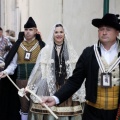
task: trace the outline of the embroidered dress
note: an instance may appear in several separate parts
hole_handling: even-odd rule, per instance
[[[5,63],[4,62],[5,54],[9,53],[5,50],[6,45],[7,47],[8,45],[8,40],[6,39],[2,36],[0,39],[0,70],[1,72],[4,68]]]
[[[54,43],[54,41],[52,35],[51,36],[49,42],[41,51],[38,56],[35,67],[34,68],[32,72],[28,81],[28,85],[29,89],[33,90],[38,96],[43,96],[54,95],[54,94],[66,81],[72,74],[72,72],[78,59],[77,53],[75,51],[70,43],[67,38],[67,36],[65,36],[64,42],[61,49],[60,54],[58,55],[56,50],[56,46]],[[63,103],[62,104],[51,107],[51,108],[59,117],[59,119],[64,120],[64,119],[69,120],[81,120],[82,108],[81,106],[80,93],[82,91],[78,90],[74,95]],[[41,120],[43,120],[43,118],[46,120],[54,120],[54,117],[50,115],[50,114],[45,108],[41,107],[38,100],[33,96],[31,94],[31,100],[32,98],[33,102],[31,105],[31,111],[34,113],[38,113],[36,114],[32,114],[31,118],[29,119],[33,120],[33,119],[37,120],[38,118]],[[82,94],[84,100],[85,92],[84,85],[83,85],[82,90],[83,96]]]
[[[0,41],[0,56],[3,57],[4,57],[4,55],[6,52],[5,47],[9,45],[8,44],[7,38],[6,40],[3,36]]]

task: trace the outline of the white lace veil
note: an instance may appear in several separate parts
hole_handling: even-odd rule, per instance
[[[53,27],[46,43],[46,45],[41,51],[38,56],[35,67],[33,69],[30,76],[28,81],[28,85],[27,85],[31,90],[35,91],[37,95],[42,96],[48,95],[52,95],[56,92],[56,88],[55,81],[56,83],[55,71],[54,56],[55,58],[54,45],[54,40],[53,36],[56,25],[61,24],[63,27],[65,36],[64,41],[64,47],[63,45],[64,53],[64,57],[66,66],[67,78],[69,78],[72,74],[74,68],[78,59],[78,56],[72,45],[66,29],[61,23],[58,23],[53,26]],[[73,95],[73,99],[75,100],[79,98],[81,92],[79,90]],[[85,93],[84,95],[85,91],[84,86],[81,91],[83,95],[82,95],[84,99]],[[33,97],[32,99],[34,99]]]
[[[71,43],[70,38],[66,29],[62,24],[63,23],[59,22],[57,23],[53,26],[47,41],[46,40],[46,44],[50,45],[51,47],[52,48],[54,47],[54,36],[53,38],[54,31],[56,27],[56,25],[60,25],[59,24],[63,26],[65,36],[64,41],[64,48],[65,46],[64,50],[64,54],[65,60],[69,60],[69,58],[72,62],[76,62],[78,60],[78,56]],[[50,54],[53,56],[53,53]],[[51,50],[52,53],[53,51],[52,50],[54,49]],[[73,57],[71,57],[72,54]]]

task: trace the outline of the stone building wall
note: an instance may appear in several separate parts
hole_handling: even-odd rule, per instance
[[[2,26],[4,30],[8,29],[12,29],[16,31],[16,35],[17,35],[19,31],[23,31],[24,29],[23,27],[29,16],[32,16],[36,22],[38,27],[38,30],[41,32],[43,40],[46,41],[53,25],[58,22],[62,22],[66,27],[68,31],[71,40],[74,46],[78,53],[79,54],[81,54],[82,50],[87,46],[91,45],[96,42],[97,42],[98,39],[97,34],[97,28],[91,25],[91,20],[94,18],[101,18],[103,15],[103,1],[105,0],[48,0],[0,0],[0,11],[1,9],[0,16],[0,22],[1,28]],[[120,14],[120,0],[110,0],[109,11],[111,13]]]

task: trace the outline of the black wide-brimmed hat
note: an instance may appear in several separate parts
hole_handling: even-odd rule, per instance
[[[108,13],[104,15],[102,19],[98,19],[98,18],[92,20],[92,25],[93,25],[98,28],[103,25],[109,26],[115,28],[115,29],[120,31],[120,23],[119,25],[120,19],[118,19],[119,15],[111,14],[112,13]]]
[[[34,27],[37,28],[37,26],[35,22],[32,17],[29,17],[29,18],[25,25],[24,24],[24,28],[30,28]]]

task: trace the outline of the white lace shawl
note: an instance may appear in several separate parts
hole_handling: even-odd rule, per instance
[[[40,96],[53,95],[56,91],[56,87],[55,83],[56,83],[54,64],[55,61],[54,60],[52,57],[53,52],[54,44],[53,40],[52,40],[41,50],[39,54],[34,68],[33,69],[28,81],[28,87],[32,90],[38,95]],[[70,58],[66,61],[65,62],[66,66],[67,78],[69,78],[72,74],[73,70],[75,67],[76,63],[78,59],[78,56],[76,52],[66,39],[65,38],[64,42],[67,46],[69,57]],[[81,88],[72,96],[73,100],[80,100],[82,102],[84,101],[85,95],[85,90],[84,83]],[[32,95],[31,99],[32,98],[34,102],[36,101],[34,97]]]

